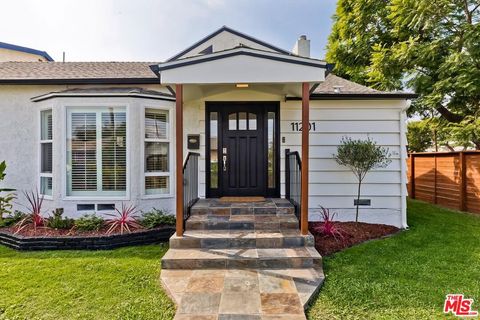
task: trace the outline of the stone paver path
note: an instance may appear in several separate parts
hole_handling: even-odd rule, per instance
[[[170,249],[162,259],[161,283],[177,305],[176,320],[242,320],[246,319],[259,320],[290,320],[305,319],[304,310],[323,282],[322,259],[314,247],[314,240],[311,234],[301,235],[293,207],[286,199],[267,199],[261,202],[248,203],[226,202],[210,199],[202,199],[195,204],[191,211],[192,215],[186,222],[186,231],[182,237],[172,236],[170,240]]]
[[[177,304],[177,314],[175,319],[179,320],[202,319],[228,320],[253,319],[287,319],[292,320],[305,319],[304,307],[323,281],[324,277],[322,272],[313,268],[306,268],[302,269],[215,269],[193,270],[162,270],[162,282],[168,293]]]

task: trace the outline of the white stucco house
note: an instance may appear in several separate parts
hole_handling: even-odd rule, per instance
[[[188,191],[202,198],[237,196],[288,197],[302,205],[302,214],[308,213],[310,220],[319,219],[319,205],[336,210],[339,220],[351,220],[354,216],[355,179],[348,169],[338,165],[332,158],[342,137],[369,138],[390,149],[392,161],[388,167],[370,172],[363,187],[361,221],[406,227],[406,159],[405,112],[415,94],[399,92],[382,92],[356,84],[331,74],[327,62],[310,57],[309,41],[302,35],[291,52],[226,27],[222,27],[165,62],[0,62],[0,97],[1,121],[0,159],[7,162],[7,175],[3,185],[20,190],[39,189],[45,196],[44,209],[64,208],[66,214],[74,217],[91,212],[107,212],[124,202],[133,202],[139,209],[162,208],[178,213],[188,207]],[[182,169],[190,152],[198,155],[198,169],[193,180]],[[302,163],[301,171],[291,175],[295,161],[288,164],[288,178],[285,158],[287,149],[297,151]],[[301,177],[307,186],[301,186],[296,179]],[[303,129],[308,121],[309,132]],[[184,188],[187,177],[189,189]],[[19,193],[18,203],[24,201]]]

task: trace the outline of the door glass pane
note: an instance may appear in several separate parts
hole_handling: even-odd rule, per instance
[[[247,113],[245,112],[239,112],[239,130],[247,130]]]
[[[276,153],[275,146],[275,112],[268,112],[268,168],[267,166],[268,174],[268,188],[275,188],[276,183],[275,170],[275,151]]]
[[[249,126],[249,130],[257,130],[257,119],[256,114],[252,113],[249,113],[249,119],[248,117]]]
[[[210,115],[210,188],[214,189],[218,188],[218,112],[211,112]]]
[[[229,116],[229,130],[237,130],[237,114],[235,113],[230,113]]]

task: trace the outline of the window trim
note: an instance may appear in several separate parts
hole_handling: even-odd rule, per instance
[[[63,122],[63,142],[62,148],[63,152],[62,161],[62,176],[63,190],[64,194],[61,200],[70,201],[88,200],[101,201],[110,201],[114,200],[119,201],[129,201],[130,199],[131,184],[130,177],[130,167],[131,163],[130,158],[130,145],[131,123],[130,104],[128,103],[108,102],[101,102],[95,103],[82,104],[78,103],[72,104],[62,104]],[[110,108],[108,107],[119,108],[124,108],[126,113],[126,121],[127,125],[126,132],[126,186],[125,195],[68,195],[68,189],[67,168],[68,160],[67,151],[68,147],[67,138],[68,136],[69,110],[73,110],[89,112],[94,111],[100,108]]]
[[[142,105],[141,111],[142,113],[141,118],[141,165],[142,179],[141,186],[142,190],[141,199],[152,199],[173,198],[174,196],[173,190],[175,185],[175,175],[173,173],[173,167],[175,162],[173,146],[176,138],[173,134],[173,124],[175,120],[174,116],[173,107],[169,106]],[[169,161],[169,168],[168,172],[145,172],[145,142],[161,142],[168,143]],[[168,118],[169,122],[167,126],[167,139],[157,139],[145,138],[145,113],[147,109],[150,109],[168,112]],[[169,178],[169,192],[165,194],[146,194],[145,176],[165,176]]]
[[[45,106],[40,108],[39,107],[38,115],[38,119],[37,123],[39,124],[38,135],[38,165],[37,163],[38,169],[37,188],[38,192],[44,199],[49,200],[53,200],[55,189],[55,184],[53,180],[54,164],[54,144],[55,136],[54,114],[52,106]],[[51,143],[52,147],[52,173],[46,173],[42,172],[42,145],[47,143]],[[48,140],[42,140],[42,112],[46,111],[50,111],[52,115],[52,139]],[[41,182],[41,178],[52,178],[52,195],[42,194]]]

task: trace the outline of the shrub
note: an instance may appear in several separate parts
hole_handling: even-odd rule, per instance
[[[0,194],[5,193],[7,194],[1,195],[0,196],[0,226],[2,223],[3,215],[6,214],[6,215],[11,214],[12,206],[13,208],[12,201],[16,198],[14,193],[10,193],[16,189],[4,188],[0,188]],[[5,177],[6,164],[4,160],[0,164],[0,181],[2,181]]]
[[[23,192],[29,204],[26,208],[30,211],[28,212],[26,216],[16,224],[17,228],[16,233],[20,232],[24,228],[29,225],[33,225],[34,229],[40,226],[44,226],[45,220],[42,216],[41,212],[44,198],[44,196],[39,194],[38,190],[25,192]]]
[[[147,212],[142,212],[142,216],[140,220],[140,224],[147,229],[152,229],[160,226],[167,225],[175,225],[176,221],[175,216],[171,215],[165,210],[160,210],[155,208],[151,208],[153,209]]]
[[[122,205],[121,210],[115,209],[116,212],[113,214],[105,214],[114,218],[105,221],[108,227],[107,234],[111,234],[118,229],[122,235],[125,231],[130,233],[132,229],[141,227],[137,220],[138,217],[135,215],[138,211],[134,205],[125,205],[123,202]]]
[[[53,211],[52,210],[53,216],[47,219],[47,223],[46,223],[49,228],[58,229],[71,229],[74,225],[74,220],[70,218],[66,218],[62,217],[64,211],[63,208],[58,208]]]
[[[100,217],[94,214],[86,214],[74,221],[74,226],[77,230],[82,231],[97,231],[101,229],[104,223],[104,220]]]
[[[16,210],[14,213],[0,220],[0,227],[9,227],[14,225],[26,217],[26,214],[20,211]]]

